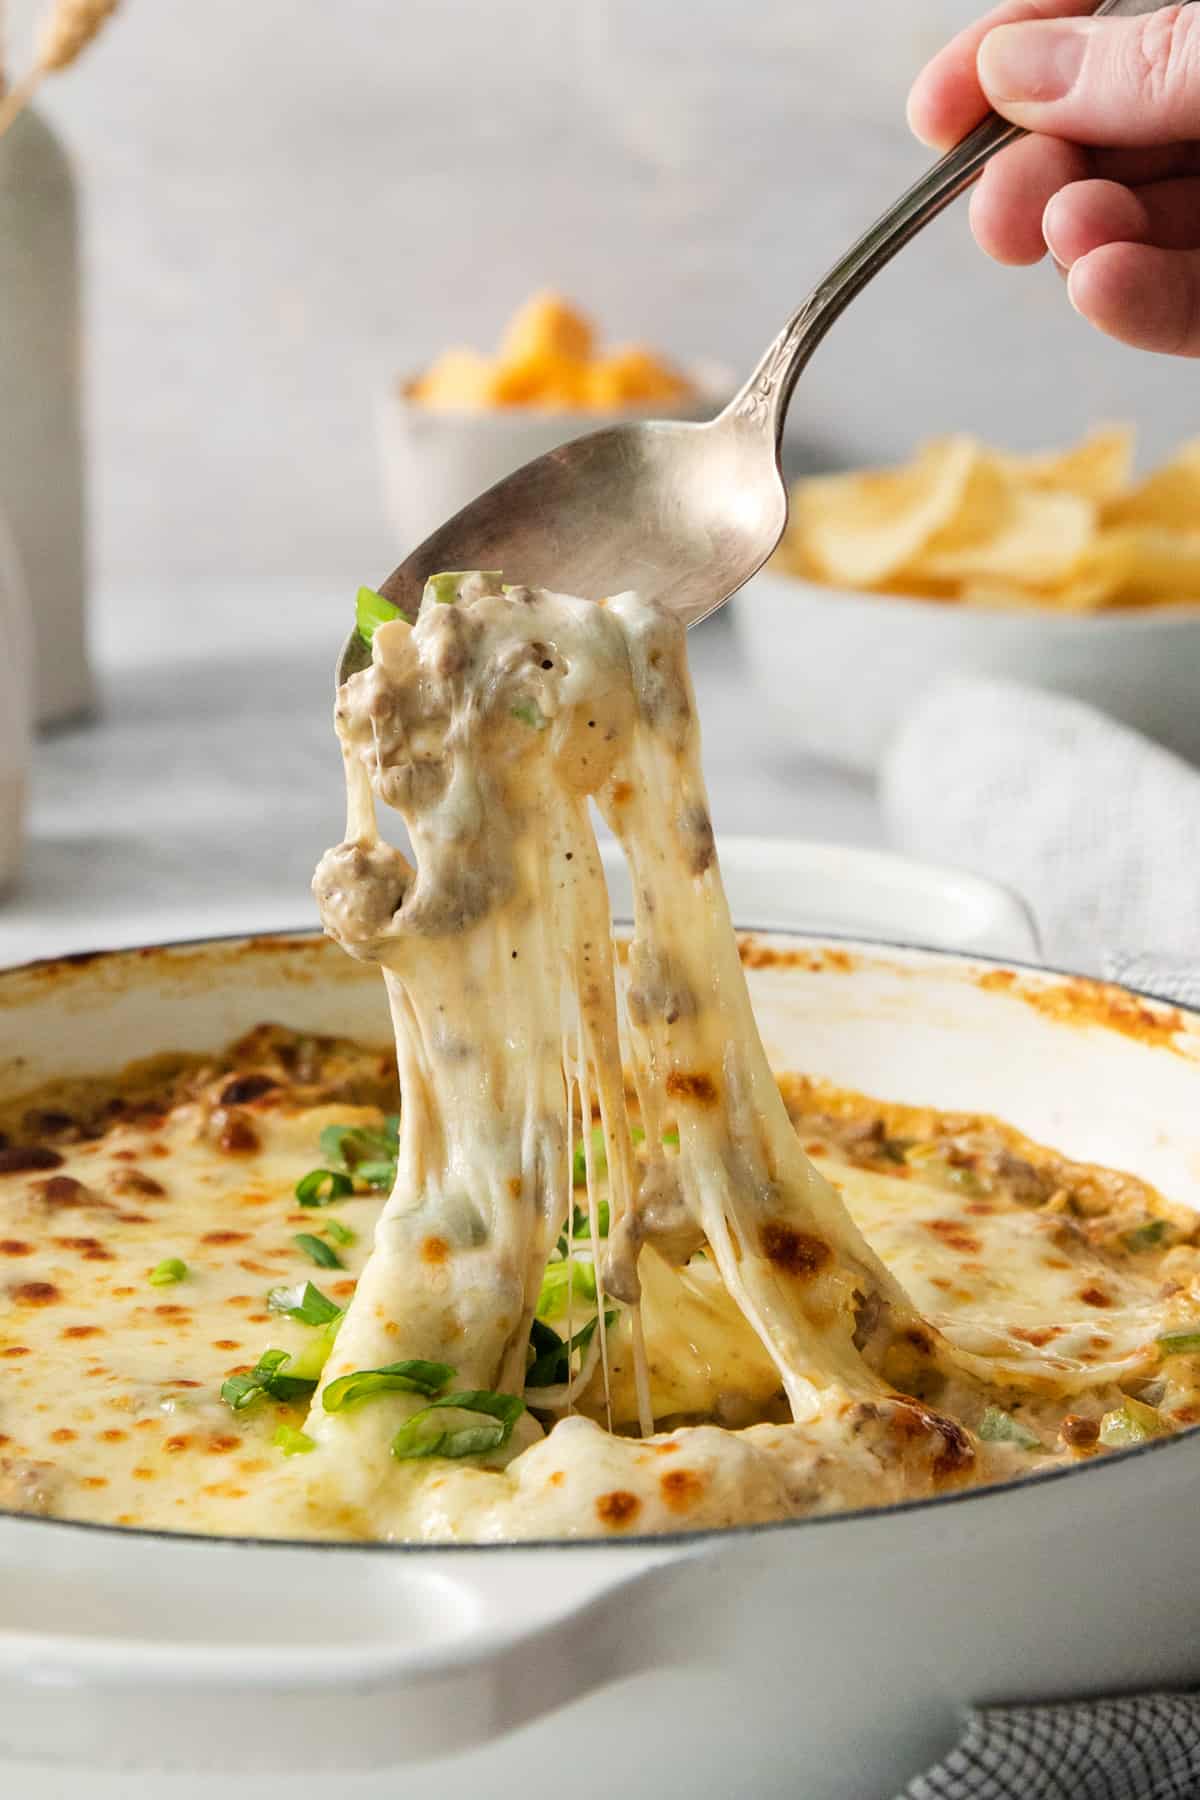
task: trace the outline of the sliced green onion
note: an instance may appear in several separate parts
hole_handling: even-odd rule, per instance
[[[575,1205],[572,1210],[572,1221],[571,1230],[574,1240],[591,1240],[591,1224],[589,1214],[585,1208]],[[602,1240],[609,1236],[611,1213],[608,1200],[600,1199],[597,1204],[597,1217],[598,1235]],[[568,1253],[568,1243],[567,1232],[561,1232],[556,1247],[559,1256],[565,1258]]]
[[[545,1271],[535,1311],[539,1318],[546,1318],[566,1309],[569,1291],[585,1301],[596,1301],[597,1287],[595,1269],[591,1262],[581,1259],[569,1261],[563,1260],[549,1263]]]
[[[308,1256],[318,1266],[328,1269],[343,1269],[344,1265],[337,1253],[329,1244],[309,1233],[300,1233],[293,1236],[293,1243]]]
[[[1191,1330],[1165,1334],[1157,1339],[1158,1348],[1165,1355],[1200,1353],[1200,1330]]]
[[[354,1169],[355,1177],[373,1189],[382,1190],[390,1190],[394,1182],[396,1166],[394,1156],[390,1161],[384,1160],[365,1161],[356,1165]]]
[[[1099,1438],[1106,1447],[1118,1448],[1139,1444],[1163,1434],[1166,1426],[1157,1410],[1132,1398],[1127,1398],[1121,1407],[1105,1414],[1101,1421]]]
[[[319,1138],[320,1150],[331,1166],[339,1166],[352,1173],[360,1163],[372,1160],[388,1160],[394,1157],[398,1131],[392,1131],[390,1118],[382,1131],[356,1126],[333,1124],[322,1129]]]
[[[270,1290],[267,1297],[268,1309],[284,1314],[310,1326],[326,1325],[342,1316],[342,1309],[309,1281],[293,1288],[277,1287]]]
[[[371,588],[363,586],[358,589],[356,600],[356,622],[358,633],[366,644],[371,645],[375,631],[380,625],[399,619],[411,625],[412,621],[402,610]]]
[[[171,1285],[185,1279],[188,1274],[187,1264],[179,1257],[171,1257],[159,1262],[150,1272],[148,1278],[150,1284],[156,1286]]]
[[[474,574],[497,582],[501,581],[501,571],[454,571],[435,574],[425,582],[422,603],[453,604],[459,599],[461,584]]]
[[[574,1353],[585,1354],[597,1329],[598,1313],[568,1340],[564,1340],[542,1321],[534,1318],[529,1340],[535,1356],[526,1374],[526,1389],[559,1386],[571,1380],[571,1360]],[[619,1317],[616,1310],[605,1310],[605,1327],[609,1330]]]
[[[517,1421],[525,1410],[525,1403],[519,1396],[482,1390],[456,1392],[440,1397],[406,1421],[392,1441],[391,1454],[399,1460],[440,1456],[458,1458],[495,1451],[507,1444]],[[479,1417],[477,1422],[455,1426],[436,1415],[445,1409]]]
[[[324,1222],[322,1228],[323,1233],[331,1242],[343,1246],[352,1246],[357,1240],[357,1233],[347,1226],[340,1220],[331,1217]]]
[[[1122,1241],[1129,1250],[1136,1252],[1152,1249],[1162,1243],[1170,1228],[1169,1221],[1159,1218],[1149,1221],[1123,1235]]]
[[[339,1313],[336,1318],[332,1319],[318,1332],[313,1335],[293,1356],[288,1366],[288,1375],[310,1381],[314,1385],[320,1379],[344,1318],[344,1313]]]
[[[538,705],[533,700],[522,702],[510,708],[511,715],[531,728],[539,731],[544,730],[548,721]]]
[[[322,1207],[353,1193],[353,1183],[349,1175],[341,1171],[318,1168],[309,1172],[295,1185],[295,1197],[301,1206],[315,1208]]]
[[[597,1178],[603,1178],[607,1173],[607,1156],[603,1128],[598,1125],[591,1128],[592,1162],[593,1175]],[[581,1140],[574,1146],[573,1159],[573,1186],[585,1185],[587,1178],[587,1164],[585,1143]]]
[[[1041,1440],[1009,1412],[990,1404],[984,1411],[977,1428],[977,1435],[983,1440],[997,1442],[1010,1442],[1028,1450],[1043,1448]]]
[[[307,1397],[316,1385],[316,1378],[298,1374],[293,1360],[285,1350],[269,1349],[260,1356],[254,1370],[227,1378],[220,1389],[221,1397],[234,1411],[243,1410],[263,1394],[284,1403]]]
[[[272,1442],[286,1456],[311,1453],[316,1447],[316,1443],[308,1434],[289,1425],[284,1424],[279,1426],[273,1435]]]
[[[375,1369],[353,1372],[328,1384],[322,1395],[323,1408],[329,1412],[337,1412],[375,1394],[391,1391],[405,1391],[432,1397],[438,1394],[454,1376],[456,1369],[446,1364],[413,1359]]]

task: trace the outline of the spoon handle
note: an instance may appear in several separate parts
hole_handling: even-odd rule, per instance
[[[862,289],[902,248],[978,178],[987,162],[1001,149],[1027,134],[991,111],[979,125],[931,167],[848,250],[802,304],[766,352],[752,376],[727,409],[726,413],[771,432],[778,445],[796,380],[831,326]],[[1092,16],[1137,16],[1156,11],[1174,0],[1102,0]]]

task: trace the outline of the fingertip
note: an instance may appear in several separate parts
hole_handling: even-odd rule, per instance
[[[1092,178],[1070,182],[1052,195],[1046,205],[1042,221],[1043,236],[1055,260],[1068,268],[1081,258],[1106,244],[1119,242],[1142,243],[1151,237],[1149,214],[1143,201],[1129,189],[1115,182]]]
[[[1067,283],[1068,296],[1075,310],[1103,333],[1133,347],[1166,354],[1200,356],[1200,257],[1195,253],[1167,251],[1137,243],[1108,243],[1079,258],[1072,266]]]
[[[930,69],[925,69],[917,78],[909,92],[906,104],[906,119],[910,130],[921,143],[931,150],[940,151],[949,148],[954,139],[947,131],[939,94]]]
[[[1032,267],[1046,255],[1046,247],[1035,227],[1031,229],[1029,217],[1015,212],[1002,188],[996,183],[981,182],[972,192],[969,203],[969,221],[976,243],[993,261],[1008,267]]]
[[[1042,229],[1047,203],[1053,194],[1079,177],[1084,167],[1080,152],[1058,140],[1029,136],[1006,148],[988,164],[970,202],[971,225],[981,249],[1005,266],[1029,267],[1041,262],[1048,248]]]

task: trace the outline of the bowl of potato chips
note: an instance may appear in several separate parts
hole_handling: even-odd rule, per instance
[[[525,463],[586,432],[642,416],[706,419],[721,409],[734,390],[729,376],[714,365],[683,370],[644,345],[602,346],[588,317],[556,293],[544,292],[532,296],[510,319],[495,355],[462,346],[445,351],[419,374],[392,384],[380,407],[379,426],[386,501],[400,549],[406,552],[484,490]]]
[[[876,767],[899,720],[930,684],[959,672],[994,674],[1075,695],[1192,759],[1200,761],[1200,440],[1184,445],[1168,463],[1139,479],[1133,474],[1133,434],[1125,428],[1105,427],[1063,452],[1020,454],[996,451],[963,434],[927,443],[905,466],[808,478],[792,489],[789,527],[774,560],[737,601],[736,612],[747,657],[763,698],[785,718],[790,741],[810,752],[862,770]]]

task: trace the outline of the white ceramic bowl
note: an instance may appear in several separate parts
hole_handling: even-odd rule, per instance
[[[734,600],[736,622],[759,699],[769,706],[791,745],[830,761],[867,771],[875,770],[897,725],[925,689],[951,674],[995,674],[1078,697],[1193,761],[1200,761],[1200,606],[1135,609],[1084,616],[1037,611],[1008,612],[833,589],[769,570],[758,576]]]
[[[702,421],[714,416],[731,397],[735,387],[728,372],[714,365],[696,364],[685,371],[695,391],[691,403],[665,412],[657,405],[620,412],[560,411],[526,408],[452,412],[416,405],[407,398],[407,381],[393,382],[379,403],[377,420],[385,503],[399,554],[405,554],[472,500],[514,470],[570,440],[606,427],[657,415]]]

